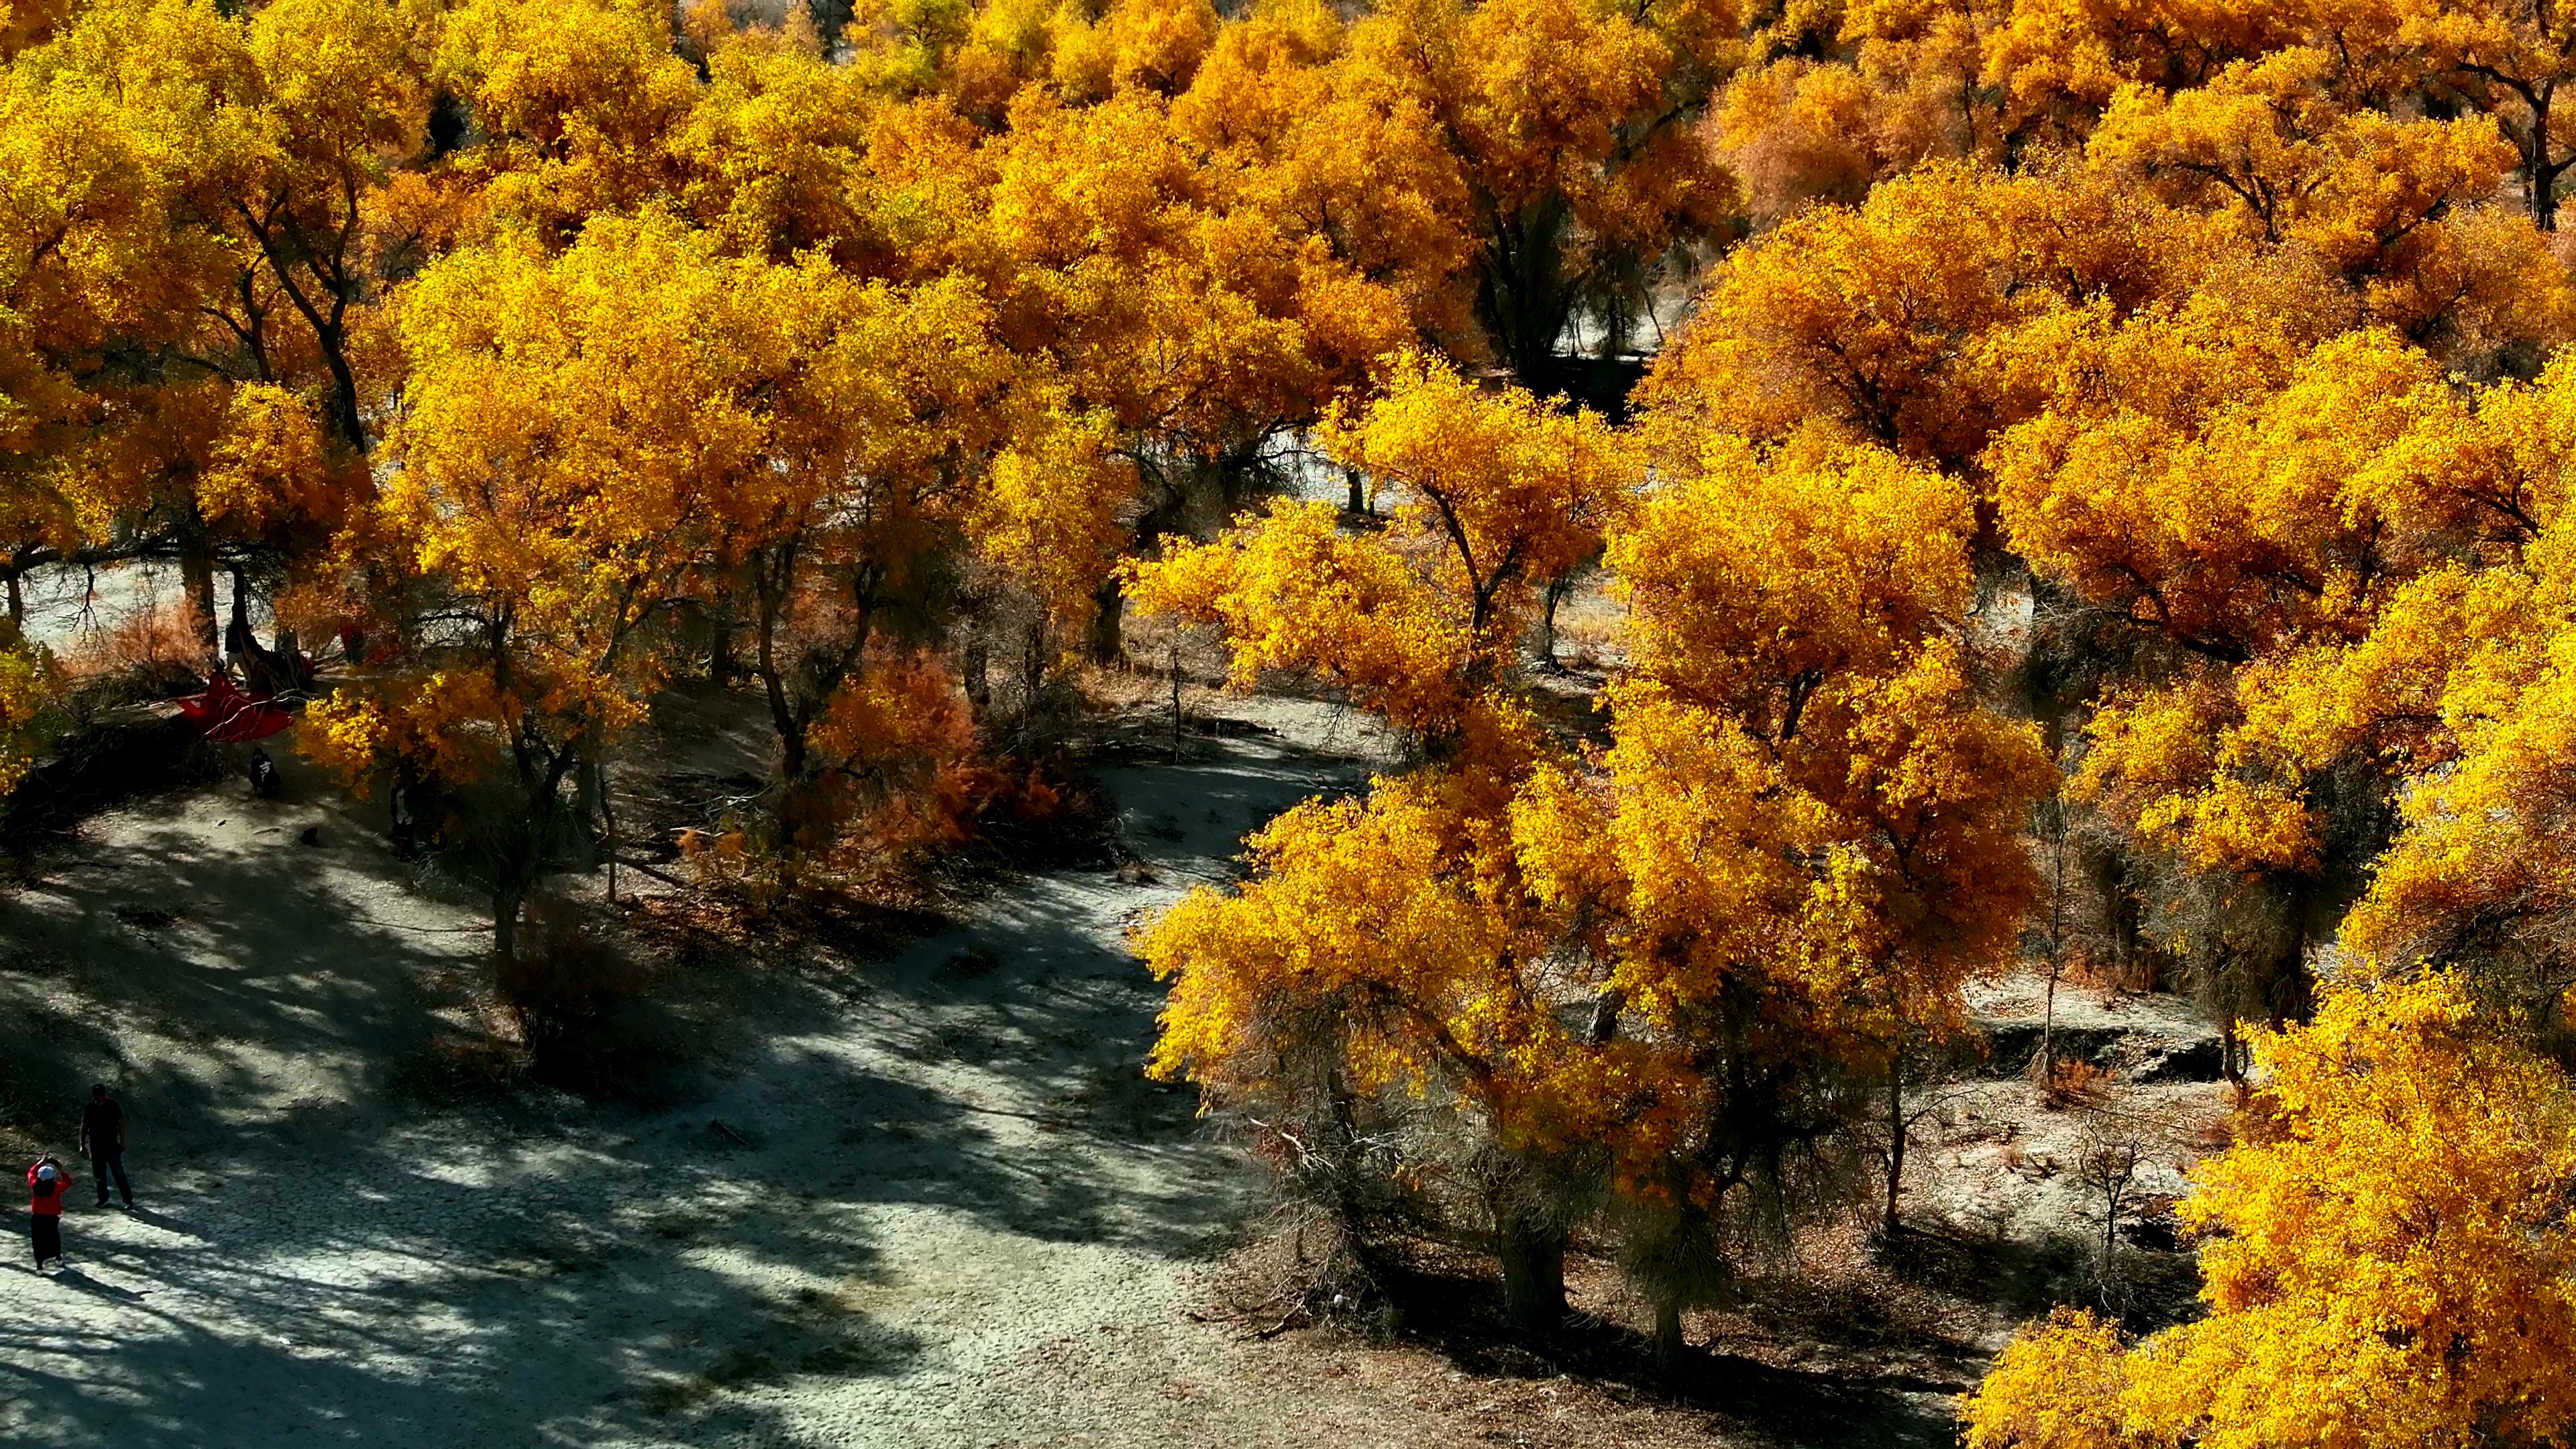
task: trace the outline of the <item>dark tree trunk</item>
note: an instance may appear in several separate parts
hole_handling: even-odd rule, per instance
[[[525,895],[524,888],[513,882],[506,882],[495,887],[493,899],[495,919],[495,951],[500,968],[507,973],[517,965],[516,945],[519,912]]]
[[[980,727],[989,719],[991,711],[991,692],[989,676],[989,647],[980,627],[970,621],[965,642],[962,647],[961,672],[973,719]]]
[[[1668,1379],[1676,1377],[1680,1372],[1687,1349],[1683,1328],[1682,1308],[1678,1301],[1666,1300],[1655,1305],[1654,1360],[1657,1373]]]
[[[1095,664],[1106,666],[1120,664],[1123,656],[1123,596],[1118,580],[1111,578],[1102,582],[1093,594],[1094,611],[1087,641],[1089,658]]]
[[[224,634],[224,646],[226,654],[244,658],[255,657],[259,650],[256,638],[249,623],[247,610],[248,586],[242,570],[236,567],[229,571],[231,586],[229,621]]]
[[[1557,618],[1561,604],[1572,590],[1574,576],[1572,570],[1549,582],[1544,593],[1544,602],[1539,641],[1539,663],[1551,669],[1558,667],[1557,652],[1558,641]]]
[[[1044,686],[1048,664],[1049,645],[1045,618],[1041,616],[1030,621],[1022,637],[1021,657],[1022,695],[1020,704],[1021,722],[1024,729],[1035,718]]]
[[[1890,1138],[1883,1216],[1883,1230],[1891,1237],[1901,1230],[1900,1199],[1909,1132],[1904,1110],[1902,1052],[1891,1068],[1887,1088],[1888,1129]]]
[[[1498,1233],[1498,1254],[1503,1272],[1507,1319],[1515,1329],[1533,1333],[1551,1332],[1561,1325],[1567,1311],[1564,1271],[1564,1233],[1548,1225],[1525,1218],[1505,1223]]]
[[[709,657],[708,682],[720,689],[728,687],[739,671],[735,653],[735,627],[729,620],[712,617],[709,621]]]
[[[199,545],[192,545],[181,554],[180,563],[183,591],[193,615],[191,622],[195,628],[201,648],[210,655],[216,650],[218,642],[213,579],[214,563],[211,553]]]
[[[606,892],[610,905],[617,904],[617,867],[618,835],[611,783],[603,760],[592,764],[602,829],[603,851],[607,869]]]
[[[1562,277],[1566,203],[1551,196],[1501,224],[1487,238],[1476,301],[1480,319],[1521,385],[1545,397],[1560,393],[1566,380],[1555,349],[1564,330],[1569,308]]]
[[[2553,164],[2550,155],[2552,94],[2544,90],[2533,100],[2525,101],[2531,112],[2531,124],[2526,136],[2515,138],[2524,152],[2524,175],[2527,197],[2537,228],[2543,231],[2555,231],[2555,182],[2564,169],[2564,164]]]

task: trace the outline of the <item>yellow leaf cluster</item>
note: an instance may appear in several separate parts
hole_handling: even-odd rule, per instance
[[[2182,1215],[2201,1234],[2206,1316],[2124,1349],[2089,1315],[2061,1314],[2024,1333],[1962,1410],[1975,1449],[2199,1444],[2219,1449],[2554,1442],[2576,1423],[2576,1390],[2564,1370],[2576,1342],[2576,1227],[2563,1188],[2576,1166],[2576,1105],[2563,1072],[2516,1041],[2512,1025],[2483,1012],[2455,976],[2331,989],[2311,1024],[2253,1037],[2259,1094],[2248,1139],[2198,1170]]]
[[[18,639],[14,626],[0,622],[0,798],[16,788],[51,743],[60,725],[59,715],[64,682],[48,651]]]

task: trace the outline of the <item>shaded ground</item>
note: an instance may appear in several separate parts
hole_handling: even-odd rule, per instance
[[[1190,1268],[1227,1242],[1248,1182],[1239,1159],[1198,1134],[1187,1099],[1139,1076],[1157,994],[1120,945],[1125,923],[1193,880],[1222,874],[1242,832],[1300,797],[1355,780],[1358,766],[1253,736],[1193,746],[1194,760],[1104,770],[1154,884],[1087,870],[1026,877],[996,894],[967,922],[858,972],[747,969],[738,987],[743,1022],[667,1111],[619,1110],[536,1089],[458,1102],[420,1092],[438,1035],[470,1012],[486,934],[478,912],[411,879],[379,842],[369,806],[249,802],[229,783],[106,815],[39,860],[38,877],[0,901],[0,1021],[13,1037],[3,1081],[21,1141],[66,1151],[82,1083],[111,1080],[135,1121],[130,1159],[145,1211],[75,1211],[66,1230],[77,1272],[38,1278],[15,1250],[0,1278],[0,1439],[11,1444],[260,1444],[288,1440],[437,1444],[1155,1442],[1214,1412],[1161,1391],[1228,1339],[1187,1316]],[[1061,1361],[1113,1341],[1115,1383],[1066,1395]],[[1169,1414],[1110,1403],[1133,1392]]]

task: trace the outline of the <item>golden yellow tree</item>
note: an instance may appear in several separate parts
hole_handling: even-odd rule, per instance
[[[676,143],[699,89],[694,69],[674,52],[670,7],[624,0],[472,0],[447,15],[439,29],[433,77],[465,102],[483,140],[459,160],[495,214],[537,227],[555,239],[569,236],[592,214],[622,212],[684,186]]]
[[[1563,1314],[1563,1253],[1582,1180],[1624,1093],[1611,1058],[1566,1030],[1558,1012],[1582,986],[1557,977],[1544,916],[1521,880],[1508,825],[1515,786],[1551,748],[1510,692],[1538,583],[1584,558],[1637,482],[1634,450],[1593,416],[1554,413],[1524,391],[1485,394],[1437,363],[1408,357],[1385,395],[1327,427],[1335,457],[1372,471],[1398,504],[1384,530],[1347,534],[1327,505],[1282,503],[1211,545],[1181,547],[1132,571],[1141,606],[1220,626],[1243,684],[1274,668],[1328,681],[1423,742],[1427,765],[1375,783],[1366,799],[1299,807],[1254,840],[1256,875],[1240,892],[1196,891],[1139,938],[1139,953],[1174,984],[1154,1067],[1199,1082],[1210,1105],[1274,1123],[1270,1144],[1357,1231],[1370,1195],[1422,1178],[1472,1204],[1492,1234],[1514,1320],[1545,1327]],[[1445,1126],[1403,1127],[1426,1111]]]
[[[1515,805],[1515,838],[1540,898],[1569,921],[1605,987],[1603,1022],[1628,1021],[1651,1103],[1615,1143],[1663,1355],[1679,1351],[1680,1312],[1717,1285],[1731,1238],[1807,1190],[1778,1172],[1808,1149],[1849,1138],[1854,1085],[1876,1084],[1885,1092],[1890,1220],[1904,1167],[1904,1049],[1961,1025],[1960,983],[2007,960],[2036,881],[2019,842],[2019,826],[2049,773],[2032,729],[1996,718],[1977,699],[1954,641],[1972,594],[1966,547],[1975,523],[1964,488],[1874,447],[1766,450],[1720,434],[1659,470],[1667,480],[1612,540],[1608,559],[1629,602],[1632,675],[1612,688],[1613,744],[1596,771],[1543,768]]]
[[[1283,501],[1213,545],[1178,544],[1163,561],[1136,570],[1140,606],[1222,625],[1239,685],[1250,686],[1266,668],[1326,678],[1442,753],[1471,727],[1486,697],[1515,668],[1535,589],[1585,560],[1626,505],[1640,464],[1632,444],[1590,413],[1559,413],[1519,388],[1487,394],[1443,364],[1410,354],[1396,365],[1387,393],[1364,407],[1333,415],[1319,435],[1331,456],[1380,480],[1396,502],[1385,530],[1370,534],[1343,533],[1329,505]]]
[[[781,749],[776,844],[787,862],[823,844],[854,799],[887,792],[886,766],[904,753],[880,729],[858,727],[870,664],[937,641],[959,607],[957,575],[971,556],[1002,568],[1056,618],[1078,621],[1123,538],[1117,514],[1131,490],[1127,471],[1109,454],[1107,421],[1075,410],[1050,373],[1008,353],[993,336],[991,311],[961,278],[904,289],[856,283],[812,265],[774,273],[761,305],[783,322],[782,350],[760,383],[767,422],[756,463],[735,475],[712,501],[709,582],[720,585],[716,605],[746,613],[758,675]]]
[[[19,638],[15,622],[0,623],[0,803],[17,788],[59,732],[63,683],[48,651]]]
[[[767,430],[755,386],[781,352],[777,320],[765,305],[780,293],[756,263],[726,263],[670,222],[600,219],[557,258],[521,238],[457,252],[430,267],[404,294],[399,327],[408,366],[401,413],[386,443],[393,469],[373,515],[354,537],[408,584],[389,598],[420,612],[392,621],[410,647],[394,668],[352,683],[310,711],[303,746],[360,783],[388,764],[466,787],[496,776],[505,792],[485,843],[500,957],[512,960],[520,907],[567,836],[563,787],[640,717],[661,664],[647,633],[707,553],[710,515],[756,459]]]
[[[1744,19],[1726,0],[1678,0],[1628,9],[1584,0],[1406,0],[1353,24],[1335,84],[1382,115],[1426,117],[1435,129],[1465,208],[1452,222],[1471,243],[1472,310],[1490,348],[1527,387],[1550,392],[1566,380],[1556,354],[1578,302],[1590,298],[1628,309],[1643,304],[1641,273],[1678,244],[1708,235],[1734,209],[1735,189],[1687,126],[1714,85],[1742,59]]]
[[[2485,1014],[2455,976],[2332,988],[2312,1024],[2254,1038],[2258,1094],[2246,1140],[2198,1170],[2182,1214],[2201,1233],[2207,1316],[2122,1351],[2095,1322],[2063,1316],[2027,1333],[1962,1409],[1974,1449],[2196,1444],[2219,1449],[2557,1443],[2576,1422],[2576,1390],[2563,1368],[2576,1343],[2576,1230],[2564,1189],[2576,1166],[2576,1105],[2565,1071],[2518,1041],[2514,1023]]]
[[[107,536],[125,500],[109,497],[86,462],[102,449],[97,434],[114,389],[101,364],[103,350],[125,337],[166,338],[161,320],[185,312],[186,289],[171,284],[165,185],[149,151],[126,127],[102,123],[93,96],[13,63],[0,71],[0,267],[0,575],[6,578],[10,619],[23,617],[22,574]]]
[[[244,571],[289,577],[343,512],[365,500],[374,426],[364,338],[386,285],[421,258],[423,219],[439,211],[418,171],[427,104],[425,16],[376,0],[283,0],[248,14],[226,14],[210,4],[109,2],[80,8],[54,37],[10,62],[10,84],[32,129],[12,133],[40,143],[47,111],[78,116],[82,135],[21,153],[29,167],[54,167],[65,227],[36,234],[52,257],[31,277],[87,275],[75,293],[53,292],[46,340],[90,400],[66,407],[56,391],[48,486],[56,552],[75,548],[91,559],[176,554],[199,613],[211,616],[213,568],[228,563],[236,574],[236,649],[246,644]],[[306,414],[320,420],[319,448],[281,448]]]

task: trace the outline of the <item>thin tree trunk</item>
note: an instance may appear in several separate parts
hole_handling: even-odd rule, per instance
[[[2051,796],[2049,822],[2051,853],[2050,910],[2042,1036],[2035,1064],[2037,1080],[2045,1087],[2054,1072],[2054,998],[2064,970],[2066,947],[2065,918],[2068,862],[2067,827],[2063,794]]]
[[[1048,649],[1046,622],[1043,615],[1031,620],[1023,636],[1021,651],[1021,690],[1019,730],[1024,738],[1034,730],[1045,680]]]
[[[1561,604],[1572,590],[1574,572],[1570,571],[1550,581],[1545,590],[1540,634],[1539,661],[1550,670],[1558,667],[1557,651],[1558,643],[1557,617]]]
[[[991,709],[991,694],[989,678],[989,648],[980,626],[970,621],[966,639],[962,648],[961,673],[973,720],[980,728],[989,720]]]
[[[2054,1000],[2062,970],[2053,961],[2045,979],[2042,1039],[2035,1059],[2036,1078],[2044,1086],[2052,1079],[2054,1072],[2053,1029]]]
[[[1901,1231],[1900,1198],[1909,1133],[1904,1111],[1903,1090],[1904,1084],[1903,1057],[1901,1048],[1889,1073],[1887,1093],[1888,1125],[1890,1140],[1883,1220],[1884,1231],[1891,1237]]]
[[[607,865],[607,899],[614,906],[618,898],[618,834],[610,782],[603,759],[592,767],[598,772],[598,791]]]

